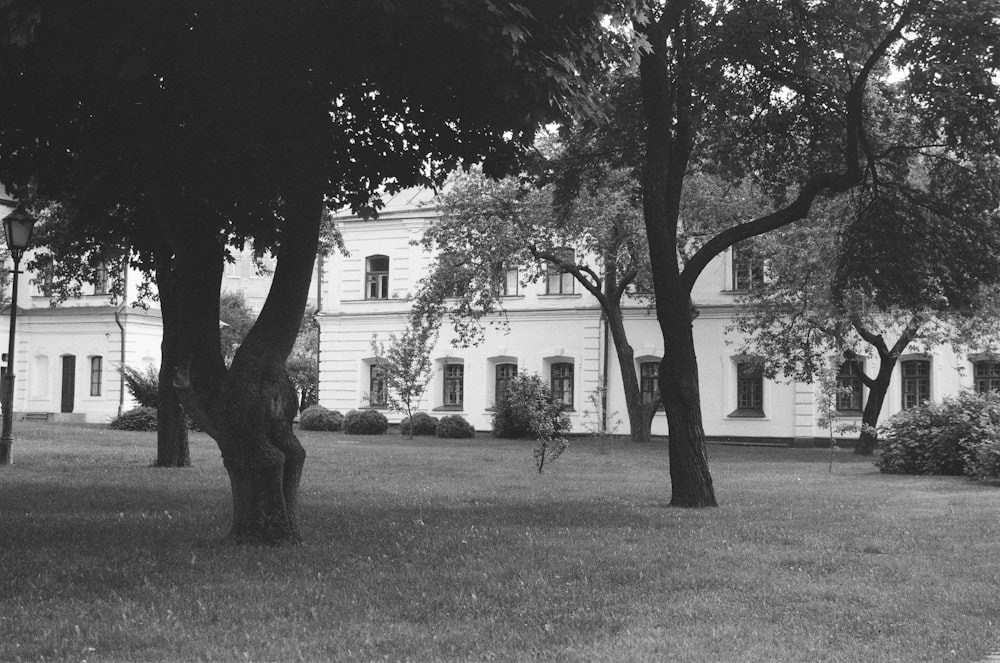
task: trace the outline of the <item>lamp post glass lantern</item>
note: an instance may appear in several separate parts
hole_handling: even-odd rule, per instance
[[[30,242],[35,219],[19,206],[4,218],[3,225],[7,245],[13,261],[8,348],[6,370],[3,375],[0,387],[0,404],[2,404],[2,428],[0,428],[0,466],[11,463],[14,383],[14,360],[19,262]]]

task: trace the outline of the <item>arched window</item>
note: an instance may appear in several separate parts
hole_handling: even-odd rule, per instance
[[[373,255],[366,258],[366,299],[388,299],[389,287],[389,257],[384,255]]]
[[[91,397],[98,397],[102,395],[103,361],[102,356],[92,356],[90,359],[90,391],[89,393]]]

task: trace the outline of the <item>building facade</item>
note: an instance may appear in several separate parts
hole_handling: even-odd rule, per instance
[[[461,414],[479,430],[491,429],[492,408],[508,377],[522,371],[539,374],[564,403],[575,432],[596,431],[604,418],[608,430],[625,435],[629,432],[620,368],[598,302],[567,274],[550,273],[539,281],[522,287],[514,273],[508,276],[504,300],[508,328],[487,327],[484,343],[470,348],[453,348],[451,327],[446,323],[432,355],[434,372],[420,408],[435,415]],[[403,416],[386,409],[385,386],[372,347],[373,336],[383,341],[404,328],[412,296],[431,265],[431,257],[417,242],[437,213],[431,192],[410,189],[390,198],[376,221],[342,213],[337,221],[350,256],[331,256],[325,260],[323,281],[317,285],[324,305],[317,317],[320,330],[320,404],[341,411],[369,407],[384,409],[391,422]],[[692,297],[699,313],[693,322],[705,429],[710,439],[775,442],[810,445],[829,436],[829,429],[818,424],[823,406],[817,385],[765,379],[753,358],[739,354],[740,340],[728,331],[734,317],[736,294],[764,275],[760,267],[730,250],[715,260],[699,278]],[[1000,387],[1000,365],[990,356],[958,356],[945,347],[901,357],[883,409],[882,418],[925,400],[939,400],[962,389]],[[663,346],[654,313],[643,298],[632,298],[625,310],[626,326],[644,399],[652,397]],[[837,426],[859,423],[866,394],[858,375],[859,365],[845,361],[837,382],[853,388],[837,397]],[[666,417],[661,413],[654,418],[653,435],[667,435]],[[606,386],[607,404],[603,412],[599,392]],[[861,358],[860,362],[877,362],[877,358]]]

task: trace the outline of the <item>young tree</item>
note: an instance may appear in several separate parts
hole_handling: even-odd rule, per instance
[[[819,196],[849,191],[867,183],[875,185],[928,146],[941,146],[936,159],[959,157],[972,168],[997,151],[999,37],[996,0],[981,0],[959,4],[938,0],[789,3],[765,0],[736,3],[708,3],[692,0],[643,3],[630,14],[643,123],[641,144],[643,209],[651,258],[657,315],[665,346],[659,378],[669,426],[672,506],[711,506],[717,504],[705,449],[697,366],[692,333],[692,287],[710,261],[734,244],[804,219]],[[682,266],[678,261],[681,206],[689,173],[704,169],[735,183],[749,178],[775,202],[770,212],[732,224],[705,239]]]
[[[558,114],[558,101],[580,96],[578,72],[595,50],[585,47],[600,28],[600,1],[532,0],[516,3],[305,2],[292,11],[279,2],[139,5],[121,0],[69,3],[35,0],[25,12],[20,3],[1,10],[8,29],[0,46],[2,97],[0,101],[0,179],[16,196],[64,200],[73,214],[73,235],[80,245],[105,248],[130,246],[134,262],[155,276],[164,321],[163,364],[186,410],[219,444],[234,496],[232,538],[245,541],[298,541],[296,506],[305,451],[291,430],[297,397],[284,369],[304,311],[325,208],[345,206],[373,212],[378,191],[438,182],[458,163],[488,157],[489,169],[510,168],[541,122]],[[219,295],[227,250],[248,243],[277,257],[271,289],[258,318],[228,367],[224,361],[219,330]]]
[[[433,363],[431,359],[431,353],[437,340],[437,325],[429,322],[424,318],[415,315],[410,318],[408,327],[399,335],[390,334],[388,347],[374,336],[371,342],[373,353],[385,379],[386,389],[385,397],[388,405],[392,410],[403,413],[411,423],[433,374]],[[409,439],[414,437],[414,425],[409,426]]]
[[[457,333],[456,344],[473,344],[482,340],[484,318],[504,326],[504,289],[517,286],[506,281],[514,268],[523,284],[540,282],[555,269],[570,275],[596,298],[605,316],[619,361],[633,442],[649,442],[651,421],[659,405],[659,399],[643,404],[634,359],[634,351],[627,338],[622,309],[635,292],[649,292],[648,257],[635,185],[624,169],[605,174],[601,182],[555,207],[554,186],[535,188],[513,177],[495,181],[476,171],[455,175],[440,202],[441,216],[422,238],[425,247],[438,253],[429,276],[422,281],[415,307],[429,312],[432,319],[449,317]],[[632,305],[645,306],[642,295],[631,300]]]

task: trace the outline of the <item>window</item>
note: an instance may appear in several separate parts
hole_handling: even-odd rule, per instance
[[[640,364],[640,380],[641,402],[646,403],[652,402],[657,398],[659,389],[658,385],[659,369],[659,362],[644,362]]]
[[[903,382],[902,406],[904,409],[918,406],[925,402],[930,400],[930,360],[908,360],[901,363]]]
[[[98,397],[102,395],[102,357],[95,356],[90,358],[90,396],[94,397]]]
[[[517,268],[507,268],[502,275],[502,280],[500,286],[500,296],[517,296],[518,294],[519,273]]]
[[[495,390],[495,402],[501,402],[505,396],[509,383],[517,375],[517,365],[513,363],[505,363],[496,365]]]
[[[993,361],[985,360],[974,362],[974,369],[975,391],[978,393],[986,393],[990,391],[1000,391],[1000,361]]]
[[[444,406],[458,408],[462,407],[464,400],[464,365],[460,364],[446,364],[444,372]]]
[[[563,405],[563,409],[572,409],[573,405],[573,373],[574,367],[572,363],[561,362],[552,364],[551,369],[551,393],[554,400],[561,401]]]
[[[745,361],[737,363],[737,412],[743,414],[763,414],[763,366],[756,362],[749,362]]]
[[[388,299],[389,281],[389,260],[388,256],[382,255],[374,255],[366,258],[366,299]]]
[[[546,294],[573,294],[574,290],[574,278],[572,274],[563,270],[560,266],[554,263],[550,262],[547,267],[546,276]],[[575,252],[572,248],[564,247],[559,247],[553,251],[558,258],[565,262],[571,263],[575,262]]]
[[[388,405],[387,382],[387,377],[385,368],[377,363],[371,363],[370,371],[369,405],[372,407],[385,407]]]
[[[93,280],[94,295],[108,295],[109,276],[106,264],[102,263],[96,268]]]
[[[763,260],[755,255],[751,247],[745,244],[737,244],[732,248],[733,291],[747,291],[754,287],[762,285],[764,281],[764,265]]]
[[[861,376],[863,371],[862,363],[858,360],[849,360],[842,363],[839,368],[837,378],[836,410],[841,411],[860,411],[863,407],[862,392],[863,385]]]
[[[237,259],[227,259],[225,269],[225,276],[232,278],[238,278],[240,275],[240,264]]]

